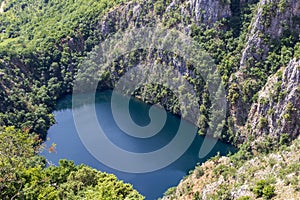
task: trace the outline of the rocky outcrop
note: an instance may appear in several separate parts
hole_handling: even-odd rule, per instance
[[[230,199],[234,200],[245,199],[263,199],[262,196],[266,199],[286,200],[287,199],[300,199],[299,182],[300,175],[299,172],[300,146],[299,144],[300,138],[297,138],[291,146],[286,150],[282,150],[271,154],[258,156],[247,161],[242,160],[243,165],[238,165],[231,159],[227,157],[214,158],[204,163],[200,166],[196,166],[195,170],[190,175],[180,182],[176,188],[170,189],[162,199],[163,200],[184,200],[199,199],[203,200],[218,199]],[[261,182],[266,183],[264,187],[272,189],[263,191],[264,188],[258,186]],[[260,189],[260,193],[256,191]]]
[[[252,73],[259,70],[269,73],[269,69],[263,69],[265,64],[266,59],[270,51],[275,51],[271,49],[271,45],[276,41],[278,42],[285,34],[289,34],[292,32],[300,34],[300,1],[296,0],[286,1],[288,0],[260,0],[253,14],[253,18],[247,34],[245,46],[241,54],[241,57],[239,65],[239,70],[232,76],[237,78],[236,82],[238,85],[238,90],[239,98],[237,98],[236,103],[231,105],[230,115],[234,117],[235,121],[235,129],[241,133],[248,116],[251,106],[251,99],[243,100],[243,97],[248,96],[253,96],[260,88],[258,82],[260,81],[257,75]],[[245,93],[245,82],[247,81],[253,83],[254,94],[249,94]]]
[[[198,23],[202,23],[209,24],[213,23],[223,18],[227,18],[231,16],[230,4],[225,1],[205,0],[191,0],[189,1],[190,5],[190,12],[194,14],[195,19]]]
[[[268,79],[268,81],[262,90],[258,93],[258,103],[253,104],[249,113],[248,119],[244,133],[244,139],[247,140],[251,134],[255,139],[252,144],[265,140],[266,136],[274,139],[279,140],[283,134],[287,134],[292,139],[297,137],[300,133],[300,118],[299,120],[300,112],[300,61],[292,60],[286,68],[280,70],[274,75]]]
[[[0,5],[0,14],[4,12],[4,8],[6,4],[6,2],[4,0]]]
[[[122,30],[131,26],[135,26],[136,27],[153,25],[159,23],[164,23],[173,17],[172,14],[176,13],[180,16],[187,19],[191,19],[197,24],[204,24],[210,27],[216,22],[224,18],[228,18],[232,15],[229,3],[218,0],[183,0],[185,1],[173,0],[172,2],[168,3],[165,1],[150,2],[146,0],[139,2],[129,2],[123,5],[118,7],[110,12],[104,17],[100,23],[100,29],[104,37],[105,36],[118,30]],[[178,20],[175,24],[182,29],[185,30],[189,24],[185,24],[184,20]]]
[[[245,68],[253,66],[255,61],[261,61],[265,59],[269,50],[270,39],[280,38],[285,30],[286,30],[299,32],[300,2],[297,0],[293,0],[289,1],[285,0],[261,0],[258,5],[257,11],[255,17],[252,22],[250,29],[246,46],[243,51],[240,63],[240,68]]]

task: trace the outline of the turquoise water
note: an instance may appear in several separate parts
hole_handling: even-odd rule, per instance
[[[47,136],[48,140],[45,143],[46,147],[51,146],[52,142],[56,144],[55,152],[51,153],[45,151],[41,154],[54,164],[58,163],[59,159],[67,159],[72,160],[77,164],[83,163],[104,172],[115,174],[119,179],[132,184],[142,195],[146,196],[146,200],[153,200],[163,196],[163,193],[170,187],[176,186],[180,181],[190,170],[194,168],[197,163],[201,163],[220,152],[221,155],[225,155],[230,151],[236,151],[231,145],[218,141],[212,151],[203,160],[198,157],[199,150],[203,141],[204,137],[197,135],[192,144],[184,154],[177,160],[168,166],[154,172],[142,173],[128,173],[116,170],[109,167],[99,161],[92,156],[82,143],[76,130],[72,112],[72,96],[67,95],[59,101],[55,112],[54,112],[57,123],[50,128]],[[111,95],[111,91],[103,91],[96,94],[95,105],[84,105],[87,106],[95,106],[98,120],[104,132],[111,142],[119,147],[128,151],[139,153],[144,153],[157,150],[168,144],[174,137],[180,124],[180,118],[168,112],[167,117],[166,124],[158,134],[149,138],[138,138],[130,136],[119,129],[115,122],[112,114],[110,101]],[[137,124],[143,126],[147,125],[150,121],[148,113],[150,106],[138,100],[132,99],[129,107],[132,118]],[[107,158],[114,158],[115,155],[107,154]],[[193,126],[191,123],[189,126]]]

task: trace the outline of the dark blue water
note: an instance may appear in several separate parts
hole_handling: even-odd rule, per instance
[[[170,187],[176,186],[180,181],[190,170],[194,168],[197,163],[201,163],[220,152],[221,155],[225,155],[230,151],[234,152],[234,148],[228,144],[218,141],[213,150],[203,159],[198,158],[199,150],[203,141],[204,137],[197,135],[191,146],[180,158],[170,165],[157,171],[146,173],[127,173],[116,170],[109,167],[100,162],[91,155],[82,143],[76,130],[72,113],[72,101],[71,96],[66,96],[58,102],[56,111],[54,112],[57,123],[51,127],[48,133],[48,139],[45,143],[46,147],[50,147],[54,142],[56,145],[55,152],[51,153],[45,151],[41,154],[54,164],[58,164],[59,159],[67,159],[72,160],[77,164],[85,164],[104,172],[115,174],[119,179],[132,184],[142,195],[146,196],[146,200],[153,200],[161,197],[166,190]],[[100,123],[107,137],[116,145],[123,149],[134,152],[150,152],[161,148],[170,142],[175,135],[180,121],[179,117],[168,113],[166,123],[164,127],[159,133],[152,137],[144,139],[142,138],[135,138],[124,133],[119,129],[114,120],[112,115],[110,101],[111,91],[104,91],[96,93],[96,102],[95,106],[99,123]],[[146,125],[150,122],[150,118],[148,117],[148,113],[150,106],[140,101],[133,99],[130,104],[130,113],[134,121],[141,126]],[[115,155],[106,155],[112,157]],[[88,106],[93,106],[95,105],[85,105]]]

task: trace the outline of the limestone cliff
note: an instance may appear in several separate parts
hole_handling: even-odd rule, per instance
[[[257,61],[265,60],[269,50],[270,41],[273,39],[278,39],[283,36],[285,31],[295,32],[299,32],[300,2],[297,0],[261,0],[258,4],[256,13],[248,32],[246,47],[244,48],[241,59],[240,64],[241,69],[245,68],[249,70]]]
[[[282,135],[287,134],[290,139],[296,138],[300,133],[300,113],[299,109],[300,105],[300,61],[292,60],[286,68],[279,70],[276,74],[269,78],[266,84],[258,94],[258,102],[253,104],[251,107],[246,125],[246,128],[244,132],[244,136],[246,140],[251,136],[254,140],[253,143],[260,143],[268,138],[271,138],[278,142],[282,136]]]
[[[250,121],[258,121],[252,114],[248,115],[250,110],[251,114],[257,105],[257,104],[252,105],[253,97],[261,89],[261,85],[265,85],[266,78],[261,79],[259,76],[263,77],[267,77],[273,75],[277,69],[283,66],[287,66],[289,60],[282,61],[282,57],[284,56],[284,49],[282,48],[285,44],[285,37],[290,34],[290,37],[295,37],[292,35],[298,35],[300,32],[299,20],[300,14],[300,2],[296,0],[289,1],[281,0],[261,0],[256,6],[254,10],[252,20],[247,32],[245,45],[242,51],[238,70],[232,75],[231,80],[235,85],[230,86],[235,89],[238,96],[235,100],[235,102],[230,104],[231,109],[230,112],[235,121],[235,128],[238,133],[237,134],[247,135],[247,130],[245,130],[245,124],[250,116]],[[285,99],[278,103],[278,107],[286,105],[288,99]],[[280,131],[271,128],[267,131],[278,135]],[[293,41],[288,45],[295,46],[295,41]],[[274,52],[279,52],[280,56],[276,57]],[[248,121],[248,129],[253,128],[255,126],[250,126]],[[274,124],[274,117],[272,123],[269,118],[269,124]],[[261,75],[257,76],[259,69],[262,73]],[[293,46],[289,49],[293,52]],[[288,120],[284,120],[284,125]],[[262,98],[259,94],[258,99]],[[258,130],[254,132],[261,132]],[[257,113],[256,117],[259,118]],[[284,91],[286,88],[282,88]],[[283,128],[281,131],[285,131]]]
[[[203,24],[211,27],[216,22],[224,18],[228,18],[232,16],[230,5],[228,2],[209,0],[184,0],[162,1],[150,2],[147,0],[142,0],[140,1],[131,1],[119,6],[106,14],[99,24],[102,34],[104,37],[111,33],[121,29],[122,30],[133,26],[137,27],[146,26],[152,26],[156,23],[167,23],[175,12],[179,15],[176,16],[176,21],[170,24],[175,26],[184,32],[188,26],[193,22],[197,23],[198,25]]]

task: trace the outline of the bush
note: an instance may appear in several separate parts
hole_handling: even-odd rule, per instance
[[[201,166],[200,166],[196,167],[196,168],[194,172],[197,179],[204,175],[204,171]]]
[[[280,138],[280,142],[279,143],[281,146],[289,143],[290,142],[289,135],[290,134],[284,133],[282,134],[281,134]]]
[[[261,117],[259,120],[259,128],[261,129],[266,128],[266,127],[268,124],[268,122],[266,118],[265,117]]]
[[[271,199],[275,194],[275,187],[270,185],[268,185],[264,187],[263,190],[263,195],[261,195],[265,198],[263,199]]]
[[[268,181],[264,180],[259,180],[261,181],[258,181],[253,189],[253,193],[257,196],[255,197],[263,197],[265,199],[271,199],[275,194],[275,187],[271,185]]]
[[[201,200],[202,198],[199,192],[200,191],[196,191],[196,192],[193,197],[193,200]]]
[[[166,192],[165,191],[164,196],[169,196],[175,193],[176,189],[176,187],[170,187],[172,188],[168,188]]]
[[[248,200],[252,199],[248,196],[243,196],[241,197],[240,197],[236,200]]]

